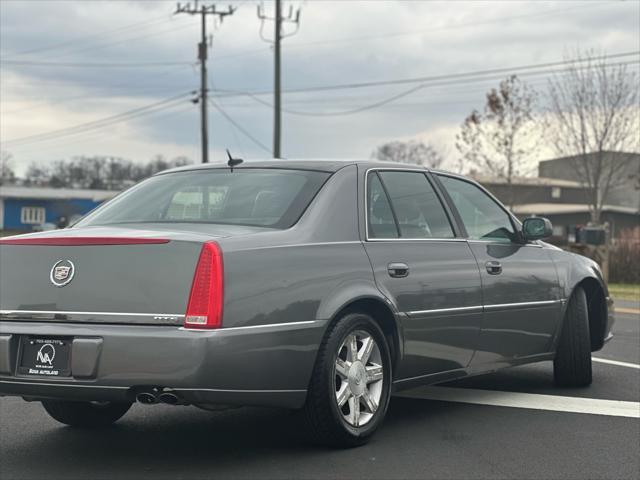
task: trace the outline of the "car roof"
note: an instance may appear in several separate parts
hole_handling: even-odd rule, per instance
[[[311,170],[329,172],[334,172],[346,166],[355,164],[360,165],[366,168],[407,168],[431,170],[423,165],[403,164],[395,162],[385,162],[368,159],[311,159],[307,160],[299,159],[252,159],[246,160],[241,164],[233,168],[236,169],[261,168],[275,168],[305,170]],[[227,169],[229,168],[226,162],[218,162],[214,163],[189,165],[175,168],[161,172],[160,174],[182,171],[206,169]]]

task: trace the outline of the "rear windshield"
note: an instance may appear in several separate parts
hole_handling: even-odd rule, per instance
[[[296,222],[330,174],[325,172],[281,169],[245,169],[231,171],[226,169],[194,170],[161,175],[153,177],[132,188],[96,210],[78,223],[77,226],[92,226],[125,223],[209,223],[288,228]]]

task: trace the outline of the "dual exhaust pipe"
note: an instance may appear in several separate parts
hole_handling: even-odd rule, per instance
[[[177,394],[169,390],[162,390],[155,389],[147,391],[141,392],[136,395],[137,402],[148,405],[160,403],[175,405],[179,404],[181,401]]]

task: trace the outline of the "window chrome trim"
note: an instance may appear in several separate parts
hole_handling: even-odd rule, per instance
[[[372,167],[365,170],[364,187],[364,203],[365,237],[364,241],[369,242],[403,241],[422,242],[462,242],[467,240],[465,238],[457,237],[455,231],[448,214],[442,203],[443,201],[438,194],[439,193],[431,184],[426,176],[429,172],[428,168],[412,167],[405,168],[401,167],[396,168],[392,167]],[[368,211],[368,184],[369,172],[388,171],[413,172],[423,173],[427,181],[432,188],[441,205],[443,210],[452,230],[453,237],[449,238],[434,237],[432,238],[371,238],[369,234]],[[389,197],[389,202],[392,202]]]
[[[470,243],[494,244],[497,245],[504,245],[524,247],[543,248],[543,246],[539,243],[516,243],[512,241],[502,242],[496,239],[492,240],[474,239],[469,238],[465,239]],[[537,240],[534,242],[538,242]]]
[[[522,223],[498,198],[482,185],[478,182],[472,179],[462,176],[458,175],[448,172],[434,172],[434,175],[443,177],[447,177],[461,181],[469,183],[477,187],[497,204],[498,207],[505,212],[512,222],[516,224],[511,226],[515,227],[517,226],[521,227]]]
[[[309,247],[322,246],[345,245],[361,245],[361,240],[350,240],[348,241],[338,241],[316,242],[302,243],[286,244],[266,246],[252,247],[236,251],[245,251],[258,250],[275,249],[293,247]]]

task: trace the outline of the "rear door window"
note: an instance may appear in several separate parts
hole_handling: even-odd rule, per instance
[[[407,239],[454,238],[453,230],[443,206],[425,174],[421,172],[397,171],[378,171],[380,187],[388,195],[389,207],[392,221],[396,223],[396,229],[400,238]],[[375,188],[375,184],[371,184],[371,189]],[[379,211],[383,212],[381,203]],[[390,214],[386,213],[387,219]]]
[[[368,229],[369,237],[374,238],[398,238],[399,234],[389,200],[378,176],[375,172],[368,176],[369,181],[367,202],[368,214]]]

